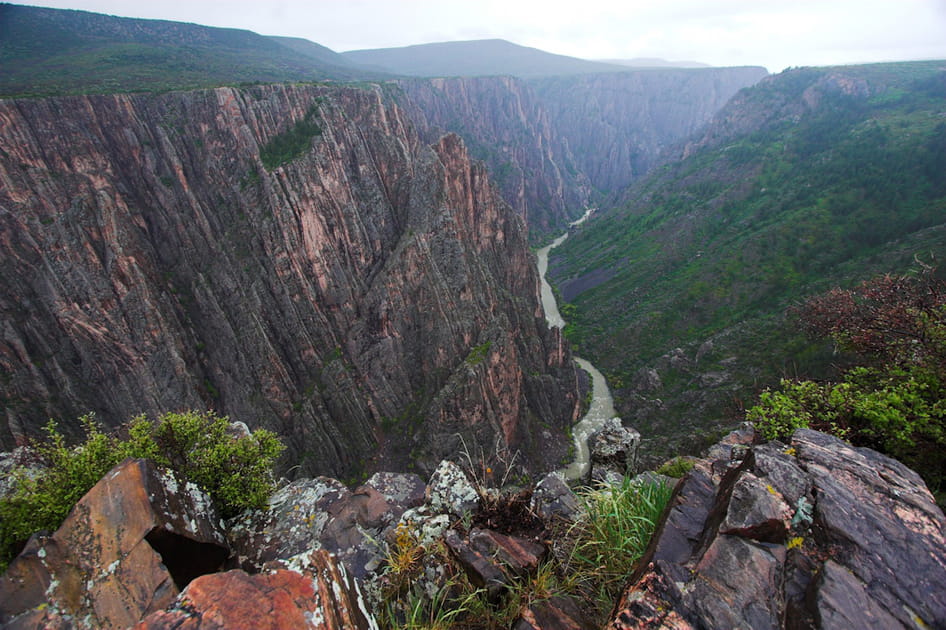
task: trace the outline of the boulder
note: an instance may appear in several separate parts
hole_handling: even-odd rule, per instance
[[[334,514],[338,513],[351,494],[347,487],[339,481],[324,477],[311,479],[300,479],[281,487],[270,497],[267,509],[248,511],[230,521],[228,527],[232,546],[239,568],[252,572],[259,570],[265,562],[278,559],[286,559],[308,550],[322,548],[321,538]]]
[[[384,554],[378,542],[385,539],[407,509],[419,505],[423,500],[425,486],[420,478],[412,474],[378,473],[353,492],[337,480],[323,477],[297,480],[281,488],[271,497],[268,510],[249,511],[230,522],[231,544],[237,556],[237,566],[252,573],[269,561],[288,558],[313,549],[325,549],[335,554],[351,574],[361,579],[379,567]]]
[[[559,596],[554,596],[550,598],[532,603],[523,610],[521,616],[513,626],[513,630],[592,630],[596,627],[585,619],[573,601],[567,597]]]
[[[470,532],[468,538],[472,548],[495,562],[504,570],[514,576],[522,576],[537,570],[540,563],[546,553],[546,549],[544,545],[515,536],[510,536],[488,529],[473,528]]]
[[[458,565],[467,575],[473,585],[485,589],[490,600],[498,601],[514,578],[519,578],[537,570],[540,563],[546,552],[544,545],[517,537],[503,534],[489,529],[473,528],[466,537],[462,537],[454,528],[447,531],[443,538],[444,543]]]
[[[492,561],[487,555],[475,549],[454,530],[450,529],[443,537],[443,541],[459,567],[463,569],[472,584],[478,588],[485,589],[488,599],[493,602],[498,602],[510,582],[508,578],[499,566]]]
[[[581,509],[577,498],[574,493],[564,480],[561,474],[553,473],[548,474],[537,483],[534,489],[531,500],[531,509],[542,518],[547,521],[557,518],[565,519],[570,521],[576,518]]]
[[[318,550],[284,561],[274,561],[264,573],[251,575],[239,569],[204,576],[193,581],[167,610],[153,613],[135,626],[135,630],[163,630],[167,628],[182,630],[275,630],[285,628],[312,628],[320,630],[377,630],[377,623],[367,610],[356,583],[347,576],[343,568],[325,550]]]
[[[608,480],[610,471],[620,477],[633,474],[636,464],[637,454],[641,437],[639,432],[632,428],[623,426],[620,418],[615,417],[607,421],[599,428],[590,434],[588,439],[591,467],[591,476],[593,480]]]
[[[746,433],[710,450],[716,460],[726,459],[725,472],[707,462],[698,464],[680,483],[650,545],[608,627],[613,629],[698,627],[703,628],[889,628],[946,627],[946,519],[920,477],[900,463],[869,449],[856,448],[832,436],[808,430],[797,430],[788,445],[773,442],[755,445]],[[736,463],[720,455],[736,444],[747,449]]]
[[[458,465],[445,459],[440,463],[428,482],[426,493],[426,501],[432,511],[442,514],[451,514],[458,517],[462,517],[472,512],[479,506],[480,498],[476,488]]]
[[[129,459],[115,467],[78,502],[57,531],[50,536],[34,536],[0,580],[0,621],[13,627],[57,627],[57,619],[71,617],[76,628],[127,628],[145,615],[168,605],[189,582],[201,575],[219,570],[229,553],[219,519],[207,496],[191,484],[182,484],[170,473],[145,460]]]

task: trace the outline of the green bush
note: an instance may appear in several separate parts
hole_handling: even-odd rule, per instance
[[[766,439],[787,439],[796,428],[812,428],[839,435],[857,445],[871,447],[898,459],[919,472],[934,492],[941,488],[946,477],[946,466],[941,454],[946,448],[946,386],[935,371],[917,365],[899,367],[890,365],[881,368],[855,367],[845,373],[842,382],[824,383],[782,380],[780,389],[762,393],[758,404],[747,411],[747,416]]]
[[[313,105],[302,119],[298,121],[288,130],[274,136],[264,145],[260,149],[260,158],[265,168],[270,171],[301,156],[310,148],[312,140],[315,136],[321,134],[321,128],[317,121],[319,116],[318,105]]]
[[[233,516],[247,508],[264,507],[273,487],[272,467],[284,447],[273,433],[262,429],[253,432],[251,436],[234,437],[228,434],[229,420],[209,412],[164,413],[154,424],[144,416],[135,417],[126,427],[127,437],[123,439],[103,433],[91,414],[80,418],[86,437],[83,443],[70,448],[52,420],[45,428],[46,438],[34,444],[34,452],[44,466],[37,473],[21,467],[12,473],[15,485],[12,493],[0,500],[0,565],[4,568],[33,532],[57,529],[74,505],[113,467],[128,457],[147,458],[174,471],[181,481],[194,483],[207,492],[223,517]]]
[[[807,380],[783,380],[779,389],[762,393],[758,404],[747,411],[747,416],[766,438],[786,439],[796,428],[807,427],[834,433],[859,446],[866,446],[893,456],[918,472],[934,493],[946,489],[946,371],[946,283],[937,275],[935,267],[917,259],[918,273],[905,276],[884,275],[865,282],[852,289],[837,288],[809,299],[794,311],[810,335],[830,337],[841,350],[854,353],[862,365],[845,370],[837,382],[820,383]]]

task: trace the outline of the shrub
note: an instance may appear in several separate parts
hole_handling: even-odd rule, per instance
[[[676,457],[662,464],[655,472],[659,474],[674,478],[681,478],[695,466],[694,462],[690,459],[682,457]]]
[[[850,440],[855,445],[871,447],[896,458],[917,471],[934,493],[943,487],[946,476],[946,348],[946,283],[936,277],[933,267],[920,263],[921,271],[917,276],[884,276],[863,283],[853,290],[836,289],[811,299],[796,311],[805,327],[815,336],[830,336],[841,349],[857,353],[862,365],[845,370],[838,382],[818,383],[807,380],[783,380],[779,389],[762,392],[758,404],[747,411],[747,416],[767,439],[785,439],[797,428],[807,427],[830,432]]]
[[[289,130],[274,136],[264,145],[260,149],[260,158],[265,168],[270,171],[301,156],[310,148],[312,140],[315,136],[321,134],[321,128],[318,122],[319,113],[317,105],[313,105],[301,120],[297,121]]]
[[[249,436],[234,437],[228,434],[229,420],[209,412],[164,413],[154,424],[142,415],[128,422],[125,439],[103,433],[91,414],[80,418],[86,437],[83,443],[70,448],[52,420],[45,428],[45,439],[34,443],[34,452],[43,466],[37,473],[22,467],[14,471],[14,490],[0,500],[0,568],[5,568],[33,532],[57,529],[74,505],[113,467],[128,457],[147,458],[174,471],[181,480],[193,482],[207,492],[223,517],[232,516],[247,508],[264,507],[273,487],[272,468],[283,447],[274,433],[259,429]]]

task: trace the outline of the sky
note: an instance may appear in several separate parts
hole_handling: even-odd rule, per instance
[[[261,34],[303,37],[338,51],[402,46],[443,41],[499,38],[551,52],[590,59],[627,59],[641,57],[696,61],[716,66],[761,65],[776,73],[789,66],[824,65],[923,59],[946,59],[946,0],[568,0],[482,0],[459,2],[448,0],[157,0],[145,3],[138,0],[22,0],[22,4],[86,10],[127,17],[158,18],[213,26],[249,29]]]

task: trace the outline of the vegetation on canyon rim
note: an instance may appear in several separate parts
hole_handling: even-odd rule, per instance
[[[155,423],[142,415],[131,420],[124,428],[125,438],[104,433],[91,414],[80,419],[86,435],[84,443],[70,447],[52,420],[45,428],[45,439],[36,441],[31,452],[39,468],[20,467],[12,472],[14,491],[0,499],[0,570],[16,555],[29,536],[38,531],[57,529],[74,505],[112,468],[126,458],[147,458],[174,471],[181,481],[194,483],[209,495],[222,516],[233,516],[245,509],[264,507],[274,487],[273,466],[284,447],[274,433],[260,428],[249,435],[233,436],[229,419],[210,412],[187,411],[180,413],[164,413]]]
[[[810,299],[795,311],[806,331],[816,336],[830,336],[839,350],[855,354],[855,365],[844,370],[837,382],[818,382],[810,380],[782,380],[780,388],[763,391],[758,404],[748,410],[747,416],[767,439],[787,438],[796,427],[809,427],[834,433],[857,445],[870,447],[895,457],[918,472],[942,503],[946,475],[946,460],[941,456],[946,446],[946,281],[936,278],[933,268],[926,266],[918,276],[881,276],[848,290],[836,289]]]

